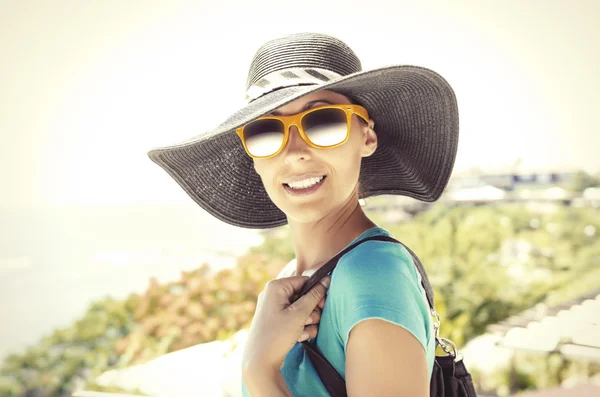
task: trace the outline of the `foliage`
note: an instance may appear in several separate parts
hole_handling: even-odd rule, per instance
[[[589,230],[600,230],[600,214],[585,208],[563,208],[545,213],[519,206],[459,208],[435,206],[408,222],[399,224],[390,223],[379,213],[370,214],[374,219],[417,253],[425,265],[436,294],[436,307],[442,318],[442,333],[460,345],[483,332],[487,326],[545,299],[559,302],[561,297],[570,296],[600,285],[599,267],[600,243]],[[9,356],[0,367],[0,396],[22,396],[29,392],[39,396],[65,396],[108,369],[144,362],[163,354],[197,344],[225,338],[250,324],[258,295],[267,281],[274,278],[293,254],[286,227],[267,232],[264,244],[239,258],[235,268],[215,271],[205,264],[190,272],[183,272],[178,280],[162,284],[153,278],[144,294],[133,294],[126,300],[106,299],[93,303],[83,317],[71,326],[56,331],[22,353]],[[543,377],[526,365],[518,378],[522,388],[539,386]],[[87,388],[102,389],[97,385],[89,384]]]
[[[400,224],[387,224],[383,218],[378,223],[387,229],[416,253],[424,264],[436,295],[436,305],[442,319],[442,333],[461,346],[475,336],[482,334],[487,326],[525,309],[548,297],[552,291],[562,286],[561,293],[563,297],[570,283],[596,271],[600,250],[600,240],[585,235],[584,228],[589,225],[600,231],[600,214],[588,208],[573,208],[561,207],[551,213],[538,213],[522,206],[484,207],[459,207],[453,208],[438,206],[427,212],[419,214],[413,221]],[[589,287],[599,287],[600,282]]]
[[[551,305],[556,305],[580,296],[584,292],[600,288],[600,239],[592,231],[600,231],[600,214],[592,209],[560,207],[553,211],[517,206],[459,208],[438,206],[425,213],[420,214],[411,222],[400,224],[387,224],[384,218],[379,219],[379,224],[385,227],[417,253],[426,268],[436,295],[436,307],[442,319],[441,333],[461,346],[472,338],[483,333],[488,325],[498,322],[541,301]],[[477,373],[473,373],[474,379],[502,394],[512,391],[554,386],[564,379],[566,373],[578,367],[578,363],[573,363],[558,357],[553,357],[551,366],[544,356],[525,356],[515,359],[514,368],[500,371],[490,379],[479,380]],[[587,368],[585,374],[599,370]]]
[[[282,260],[270,259],[265,255],[253,252],[240,258],[235,269],[224,269],[212,275],[207,264],[192,272],[183,272],[180,280],[162,285],[152,278],[149,288],[141,298],[134,312],[134,317],[139,326],[116,344],[116,351],[122,358],[121,365],[141,363],[166,353],[178,350],[198,344],[228,338],[241,329],[248,326],[253,316],[258,295],[267,281],[274,278],[285,264]]]
[[[29,392],[41,397],[52,396],[70,396],[73,391],[106,370],[144,362],[160,355],[194,345],[228,337],[238,330],[249,325],[254,311],[258,295],[267,281],[274,278],[286,263],[255,251],[239,258],[235,269],[225,269],[213,274],[206,264],[191,272],[183,272],[179,280],[162,284],[152,278],[144,295],[133,294],[126,300],[107,299],[93,303],[83,317],[70,327],[58,330],[42,339],[38,345],[28,348],[24,353],[8,356],[0,369],[0,396],[22,396]],[[109,391],[90,382],[86,387],[90,390]]]
[[[21,355],[14,354],[7,357],[0,369],[0,396],[22,396],[28,391],[39,390],[35,395],[46,396],[67,396],[87,379],[115,363],[118,359],[114,347],[118,340],[129,333],[133,326],[131,311],[136,305],[137,299],[133,294],[129,299],[123,300],[106,299],[93,303],[83,317],[70,327],[57,330],[42,339],[38,345],[30,347]]]
[[[569,189],[578,192],[582,192],[586,189],[592,187],[596,187],[600,186],[600,180],[597,178],[585,172],[580,170],[581,171],[576,172],[570,184]]]
[[[479,388],[485,390],[494,390],[499,396],[513,395],[514,392],[536,389],[556,388],[569,379],[576,378],[580,381],[590,381],[600,373],[600,365],[596,363],[569,360],[560,354],[555,352],[548,355],[541,355],[522,352],[517,352],[514,356],[510,367],[506,367],[483,379],[479,379],[478,374],[472,372],[473,378],[478,380]]]

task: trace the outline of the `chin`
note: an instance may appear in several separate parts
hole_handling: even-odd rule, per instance
[[[322,205],[314,204],[310,205],[293,206],[295,208],[287,208],[283,211],[286,215],[288,219],[298,223],[313,223],[325,218],[330,211],[330,209],[321,204]]]

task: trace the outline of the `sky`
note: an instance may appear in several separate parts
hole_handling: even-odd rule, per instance
[[[0,139],[0,179],[1,183],[0,208],[84,205],[143,205],[184,203],[191,200],[167,174],[147,158],[148,149],[176,143],[212,127],[243,105],[247,71],[253,54],[264,41],[289,33],[313,31],[331,34],[345,41],[360,57],[364,70],[395,64],[423,65],[438,72],[452,84],[458,99],[461,132],[456,171],[472,168],[495,169],[520,162],[527,168],[581,168],[594,172],[600,171],[600,118],[600,33],[598,1],[422,1],[306,1],[294,3],[275,1],[105,1],[99,2],[63,1],[19,2],[0,0]]]

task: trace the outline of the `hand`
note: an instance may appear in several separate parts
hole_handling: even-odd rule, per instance
[[[325,304],[326,298],[324,297],[318,304],[317,306],[310,315],[305,324],[304,330],[297,342],[301,342],[315,338],[317,335],[318,329],[318,325],[320,322],[322,309],[323,309]]]
[[[291,297],[300,292],[304,282],[310,277],[304,276],[294,276],[270,281],[259,296],[256,310],[245,347],[242,360],[243,367],[248,368],[258,366],[262,368],[281,370],[285,357],[297,341],[305,340],[316,336],[320,318],[319,307],[323,307],[325,295],[330,281],[330,276],[325,277],[303,296],[292,304],[290,304]],[[311,323],[306,325],[310,317]]]

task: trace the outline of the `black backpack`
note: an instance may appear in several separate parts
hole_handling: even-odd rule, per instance
[[[374,236],[366,238],[351,245],[339,253],[320,268],[306,281],[301,291],[295,299],[303,295],[334,269],[341,257],[357,246],[367,241],[384,241],[403,245],[412,256],[415,264],[422,278],[422,285],[426,293],[430,308],[431,315],[437,320],[434,326],[436,341],[436,345],[441,347],[447,355],[443,356],[436,356],[433,369],[430,386],[430,397],[476,397],[476,395],[471,376],[467,370],[455,344],[449,340],[439,336],[440,319],[434,307],[433,293],[424,268],[418,257],[407,247],[396,239],[385,236]],[[303,346],[325,387],[332,397],[347,397],[346,388],[344,380],[316,347],[305,341]]]

